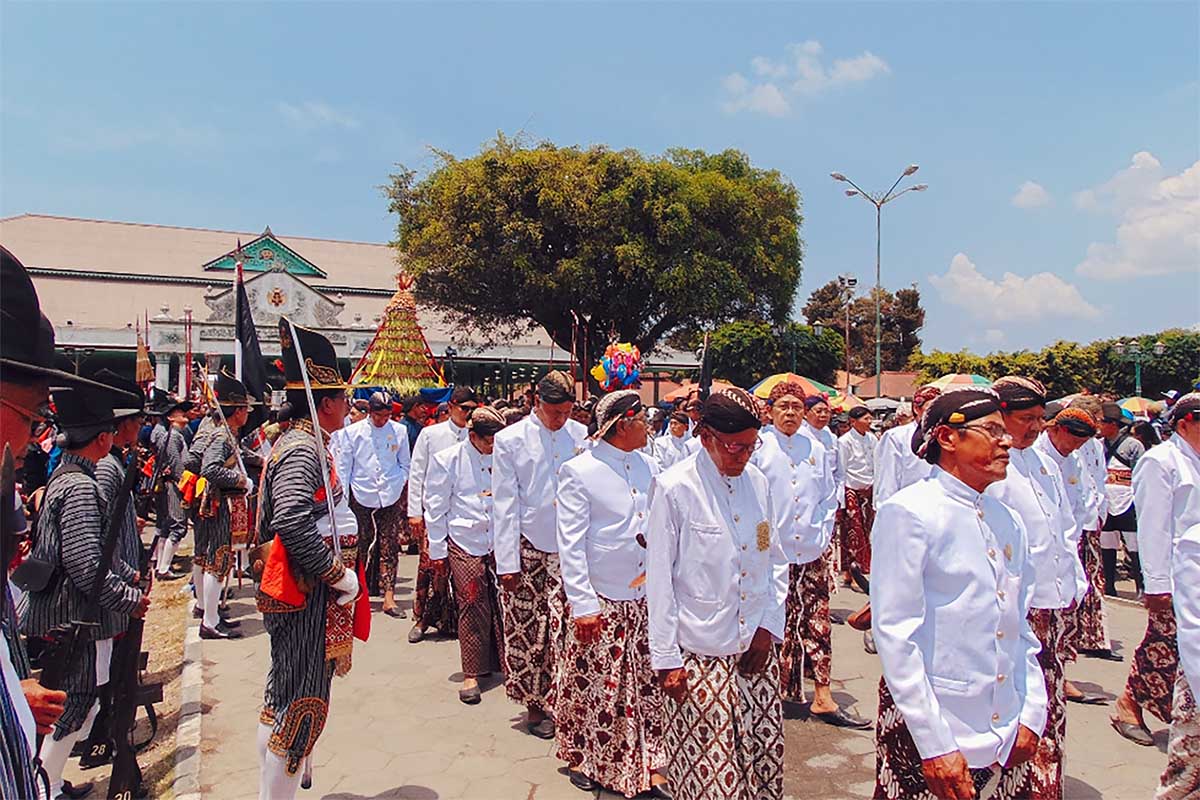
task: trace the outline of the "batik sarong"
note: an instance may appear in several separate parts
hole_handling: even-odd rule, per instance
[[[806,565],[790,564],[789,569],[789,582],[785,605],[786,615],[784,640],[780,651],[781,693],[783,698],[802,703],[805,697],[803,684],[805,657],[804,580]]]
[[[562,650],[563,619],[566,602],[560,572],[558,555],[537,550],[522,536],[520,542],[521,571],[517,588],[502,597],[507,697],[519,705],[548,711],[553,710],[558,667],[558,655]]]
[[[826,551],[821,558],[801,566],[803,573],[801,581],[803,612],[800,619],[801,631],[805,659],[804,670],[816,685],[829,685],[831,680],[831,627],[829,607],[831,588],[834,582],[830,568],[832,557],[831,549]],[[797,698],[804,698],[798,684],[793,687]]]
[[[568,619],[564,642],[563,668],[555,710],[557,757],[607,789],[631,797],[650,790],[652,773],[666,766],[667,760],[663,732],[663,696],[650,662],[646,599],[614,601],[599,598],[601,625],[600,641],[582,645],[575,636],[573,622]]]
[[[1126,689],[1134,701],[1143,709],[1149,711],[1165,723],[1170,723],[1175,679],[1178,666],[1178,655],[1176,635],[1176,622],[1173,610],[1169,608],[1164,611],[1149,611],[1146,634],[1134,654]]]
[[[228,503],[225,498],[218,497],[215,502],[215,513],[211,516],[199,515],[196,520],[195,535],[197,552],[202,556],[202,566],[205,572],[215,575],[222,582],[232,569],[233,561],[231,546],[232,542],[232,517]]]
[[[350,507],[358,523],[359,536],[359,558],[361,563],[367,564],[372,549],[378,549],[378,591],[371,594],[379,595],[390,589],[394,590],[400,547],[401,527],[407,528],[406,505],[406,495],[390,506],[379,508],[367,507],[358,502],[351,491]]]
[[[1174,690],[1167,765],[1160,779],[1160,784],[1154,800],[1193,800],[1200,796],[1200,719],[1194,695],[1189,686],[1184,672],[1181,668],[1177,673]]]
[[[683,660],[687,675],[688,693],[682,704],[666,697],[666,740],[670,786],[676,800],[778,800],[782,799],[784,742],[778,654],[773,646],[765,667],[757,674],[745,676],[737,668],[739,656],[701,656],[684,651]]]
[[[871,573],[871,545],[870,536],[875,516],[872,497],[873,493],[872,488],[856,489],[845,487],[845,507],[839,512],[842,523],[840,527],[841,563],[843,571],[849,571],[850,563],[855,562],[863,573]]]
[[[1028,620],[1041,645],[1038,661],[1042,669],[1047,695],[1047,713],[1045,727],[1034,755],[1030,760],[1028,796],[1032,800],[1062,800],[1064,787],[1063,774],[1064,749],[1066,740],[1066,719],[1062,640],[1064,633],[1064,611],[1060,609],[1035,609],[1030,610]]]
[[[877,800],[939,800],[928,788],[922,769],[922,760],[906,723],[883,679],[881,678],[876,733],[876,784],[873,797]],[[1030,762],[1010,768],[1002,768],[998,785],[989,800],[1023,800],[1028,797]],[[993,776],[993,768],[970,769],[977,796]]]
[[[1079,547],[1079,555],[1089,582],[1090,588],[1074,612],[1075,619],[1073,643],[1075,650],[1107,650],[1111,648],[1108,632],[1106,614],[1103,603],[1104,583],[1099,531],[1085,531],[1081,537]]]
[[[502,662],[503,634],[493,555],[474,556],[459,547],[452,540],[448,542],[449,569],[457,611],[457,633],[459,644],[463,677],[474,677],[500,671]]]

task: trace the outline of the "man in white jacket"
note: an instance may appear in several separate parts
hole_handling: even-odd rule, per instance
[[[1152,448],[1139,459],[1133,473],[1132,485],[1137,513],[1139,547],[1145,583],[1145,602],[1148,612],[1147,631],[1134,656],[1124,693],[1118,700],[1113,724],[1119,733],[1138,744],[1154,744],[1144,723],[1143,708],[1165,722],[1171,722],[1172,693],[1179,662],[1176,624],[1171,595],[1175,588],[1171,573],[1174,548],[1180,536],[1193,525],[1200,524],[1200,400],[1200,393],[1192,393],[1178,399],[1169,418],[1175,432],[1168,441]]]
[[[1030,797],[1030,765],[1046,720],[1046,690],[1037,656],[1040,645],[1027,619],[1036,586],[1024,524],[1002,503],[984,492],[1006,476],[1011,439],[1000,414],[1000,399],[989,389],[970,387],[946,392],[928,405],[913,450],[935,467],[932,477],[897,492],[879,508],[876,533],[877,552],[890,554],[886,567],[876,571],[871,582],[872,627],[883,671],[876,734],[876,796],[924,800],[973,797],[988,782],[997,763],[1003,766],[994,800]]]
[[[783,736],[779,665],[776,646],[784,637],[788,560],[778,536],[766,477],[748,461],[759,444],[760,421],[755,399],[741,389],[730,388],[712,395],[705,403],[698,432],[702,450],[658,477],[650,501],[646,587],[650,622],[651,661],[668,696],[666,733],[671,787],[677,800],[782,800]]]
[[[496,565],[502,591],[507,696],[527,709],[526,728],[533,736],[553,740],[556,726],[548,714],[553,708],[561,642],[565,597],[560,576],[557,537],[557,493],[559,470],[566,461],[583,452],[587,430],[569,417],[574,407],[574,383],[567,374],[553,370],[538,382],[533,413],[497,434],[494,446],[492,484]]]

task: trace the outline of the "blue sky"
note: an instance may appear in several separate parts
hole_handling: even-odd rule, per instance
[[[218,228],[373,241],[390,240],[395,225],[377,188],[396,162],[427,169],[429,145],[467,156],[499,130],[567,144],[604,144],[656,153],[673,146],[745,150],[757,166],[779,169],[803,193],[805,256],[799,299],[840,272],[853,272],[864,286],[874,279],[873,209],[828,178],[837,169],[869,189],[886,189],[908,163],[918,163],[928,192],[904,196],[884,211],[883,285],[919,284],[927,307],[926,347],[988,351],[1194,325],[1200,317],[1200,9],[1197,3],[523,4],[18,4],[0,3],[0,216],[29,212]]]

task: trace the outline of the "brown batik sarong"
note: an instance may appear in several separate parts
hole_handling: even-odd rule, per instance
[[[452,595],[449,571],[436,572],[429,558],[427,536],[423,533],[413,537],[418,540],[420,550],[416,582],[413,594],[413,616],[415,624],[423,629],[436,628],[440,635],[452,638],[457,635],[457,610]]]
[[[474,556],[457,546],[452,540],[448,542],[449,569],[457,611],[457,632],[459,643],[463,677],[476,677],[501,670],[503,637],[493,554]]]
[[[1060,609],[1035,609],[1030,610],[1028,620],[1041,645],[1038,661],[1042,669],[1047,695],[1047,712],[1045,728],[1030,764],[1028,792],[1026,796],[1034,800],[1060,800],[1064,797],[1063,767],[1066,726],[1062,638],[1065,630],[1064,619],[1066,612]]]
[[[873,797],[877,800],[939,800],[928,788],[922,769],[922,760],[905,721],[883,679],[881,679],[876,730],[876,784]],[[1010,768],[1002,768],[998,785],[989,800],[1016,800],[1030,797],[1028,790],[1030,762]],[[977,797],[992,777],[993,768],[970,769]]]
[[[501,603],[504,610],[504,689],[513,703],[552,712],[559,669],[558,656],[563,650],[563,616],[566,605],[562,574],[558,568],[558,553],[543,553],[521,536],[521,580],[516,589],[504,592]]]
[[[599,598],[602,627],[599,642],[582,645],[575,636],[573,622],[567,619],[557,703],[555,709],[557,757],[611,791],[631,797],[650,790],[652,773],[667,766],[666,747],[663,739],[664,699],[650,662],[646,599],[615,601]]]
[[[558,555],[537,550],[526,538],[520,537],[520,580],[515,590],[503,593],[504,660],[506,671],[506,694],[513,702],[527,707],[549,711],[554,709],[555,691],[559,667],[558,656],[563,647],[565,595],[561,579]]]
[[[873,491],[871,487],[863,489],[855,489],[845,487],[845,506],[839,513],[842,523],[840,527],[841,563],[843,571],[848,571],[852,562],[856,562],[863,573],[871,573],[871,546],[870,535],[874,520]]]
[[[1126,690],[1140,707],[1149,711],[1165,723],[1170,723],[1173,694],[1178,663],[1178,654],[1176,634],[1176,622],[1173,610],[1169,608],[1164,611],[1149,611],[1146,634],[1134,654]]]
[[[1079,544],[1079,556],[1090,585],[1089,589],[1073,614],[1074,618],[1072,643],[1075,650],[1107,650],[1111,648],[1107,625],[1107,618],[1103,602],[1104,584],[1099,531],[1084,531]]]
[[[829,549],[820,558],[801,566],[801,585],[803,612],[800,619],[802,640],[805,660],[804,669],[816,685],[825,686],[831,683],[831,627],[829,607],[831,587],[833,583],[830,567],[832,555]],[[803,691],[796,691],[797,698],[803,698]],[[799,684],[792,689],[799,690]]]
[[[379,549],[378,578],[380,594],[394,588],[400,548],[401,530],[407,529],[406,504],[405,496],[392,505],[377,508],[361,505],[351,492],[350,507],[358,523],[359,537],[359,560],[365,564],[369,563],[369,554],[372,549]]]
[[[785,607],[786,611],[785,634],[780,653],[781,671],[781,693],[783,698],[802,703],[805,697],[803,684],[805,656],[804,639],[804,597],[803,584],[806,565],[790,564],[789,569],[789,581]]]
[[[1183,670],[1178,669],[1174,690],[1167,765],[1160,779],[1160,784],[1154,800],[1193,800],[1200,796],[1200,717],[1195,700]]]
[[[667,721],[665,733],[670,786],[676,800],[778,800],[782,799],[784,742],[778,654],[773,646],[766,665],[758,674],[745,676],[737,668],[738,656],[700,656],[684,651],[683,658],[689,692],[682,705],[667,697],[665,703]]]

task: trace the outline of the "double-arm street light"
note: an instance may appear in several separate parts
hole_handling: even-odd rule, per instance
[[[877,241],[876,256],[875,326],[875,349],[876,397],[881,394],[881,289],[881,212],[884,205],[911,191],[919,192],[928,189],[928,184],[917,184],[895,192],[896,188],[903,179],[916,173],[919,168],[915,163],[906,168],[887,192],[875,194],[868,193],[840,172],[832,172],[831,177],[836,181],[849,183],[854,189],[844,191],[847,197],[860,196],[875,207],[877,215],[876,237]]]
[[[1165,346],[1161,340],[1155,342],[1150,351],[1143,351],[1139,342],[1135,339],[1126,344],[1123,340],[1117,340],[1113,345],[1113,350],[1118,360],[1132,362],[1135,366],[1135,396],[1142,397],[1142,364],[1164,354]]]

